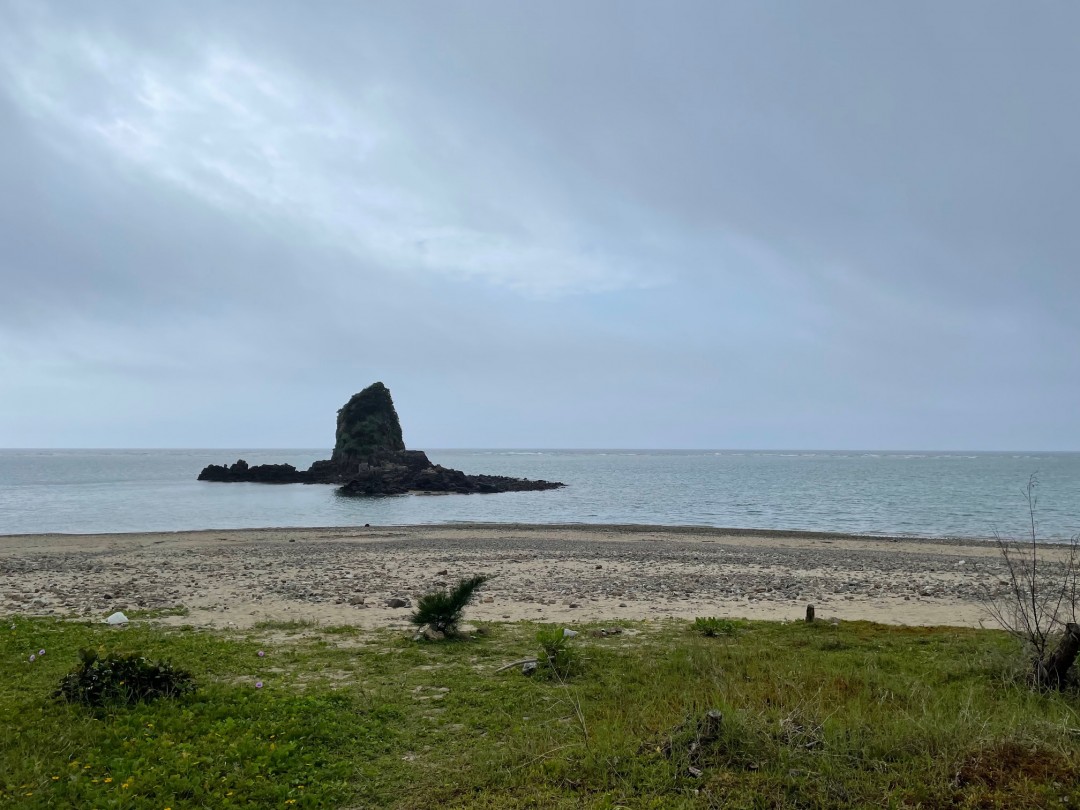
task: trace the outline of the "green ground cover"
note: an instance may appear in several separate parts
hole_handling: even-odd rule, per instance
[[[524,678],[516,668],[496,674],[498,665],[536,653],[537,624],[491,625],[473,639],[435,643],[414,643],[409,634],[304,625],[267,625],[232,633],[163,628],[146,619],[125,628],[8,616],[0,627],[0,806],[23,808],[298,808],[800,807],[1080,807],[1080,697],[1029,692],[1017,674],[1014,642],[995,631],[882,627],[866,623],[741,623],[712,638],[692,631],[690,622],[624,624],[624,634],[596,638],[585,625],[572,643],[579,660],[573,679]],[[167,659],[195,675],[199,691],[178,700],[94,712],[50,697],[63,675],[77,666],[79,648]],[[718,735],[697,745],[696,722],[711,708],[724,714]]]

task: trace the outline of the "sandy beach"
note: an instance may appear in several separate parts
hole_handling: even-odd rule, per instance
[[[103,617],[117,610],[185,613],[159,618],[165,623],[241,628],[264,620],[306,620],[328,625],[405,626],[409,610],[386,605],[394,597],[414,603],[419,594],[477,572],[494,575],[469,617],[484,621],[594,621],[715,616],[791,620],[803,617],[807,603],[815,605],[818,616],[899,624],[976,626],[987,621],[978,596],[984,587],[1001,588],[1002,571],[997,550],[990,542],[867,537],[805,533],[635,526],[446,525],[381,528],[280,529],[91,535],[13,535],[0,537],[0,613]],[[1062,549],[1046,546],[1047,558],[1062,555]]]

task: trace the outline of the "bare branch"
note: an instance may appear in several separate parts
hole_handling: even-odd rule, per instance
[[[1069,542],[1067,558],[1061,564],[1040,556],[1037,525],[1037,474],[1033,474],[1022,493],[1027,504],[1030,529],[1030,544],[1022,544],[997,537],[996,541],[1007,578],[1001,591],[991,586],[983,587],[983,602],[988,615],[1005,630],[1023,642],[1031,657],[1033,682],[1041,688],[1061,688],[1065,683],[1067,671],[1075,657],[1075,630],[1080,594],[1080,534]]]

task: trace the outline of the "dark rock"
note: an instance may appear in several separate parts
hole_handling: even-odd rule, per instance
[[[622,633],[622,629],[617,627],[612,628],[601,628],[590,631],[590,635],[602,638],[620,634]]]
[[[218,465],[209,465],[199,473],[198,480],[218,482],[249,482],[275,484],[302,483],[309,481],[309,475],[288,464],[273,464],[250,466],[245,460],[241,459],[230,466]]]
[[[338,484],[342,483],[345,477],[341,468],[338,464],[330,460],[321,460],[313,463],[309,468],[306,474],[307,476],[305,483],[315,483]]]
[[[405,608],[410,606],[409,600],[401,598],[396,597],[386,600],[386,606],[392,608]]]
[[[376,382],[353,396],[338,413],[335,443],[331,462],[346,470],[380,455],[391,455],[405,450],[400,423],[389,391],[382,382]]]
[[[562,483],[486,475],[470,475],[432,463],[423,451],[406,451],[399,420],[389,391],[383,383],[375,383],[352,397],[338,413],[335,445],[331,459],[314,462],[306,472],[287,464],[249,465],[243,458],[230,466],[209,465],[200,472],[198,480],[216,482],[248,482],[278,484],[297,483],[340,484],[339,494],[350,496],[388,496],[419,492],[455,494],[491,493],[545,490],[563,487]]]
[[[521,670],[522,674],[528,677],[534,675],[538,669],[538,663],[535,661],[528,661],[523,664]]]

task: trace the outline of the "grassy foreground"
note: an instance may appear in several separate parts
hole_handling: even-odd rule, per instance
[[[473,640],[420,644],[397,632],[277,625],[231,635],[140,624],[125,628],[9,616],[0,628],[0,806],[24,808],[283,808],[816,807],[1080,807],[1080,698],[1029,693],[1010,673],[1013,642],[997,632],[887,627],[864,623],[822,624],[741,623],[710,639],[690,631],[688,622],[624,626],[628,632],[600,639],[583,632],[572,641],[582,659],[579,674],[566,682],[525,678],[515,669],[495,674],[496,666],[535,653],[536,625],[495,625]],[[75,666],[81,646],[167,658],[195,674],[200,690],[192,697],[97,714],[49,698],[60,677]],[[719,738],[691,751],[694,720],[713,707],[724,713]]]

